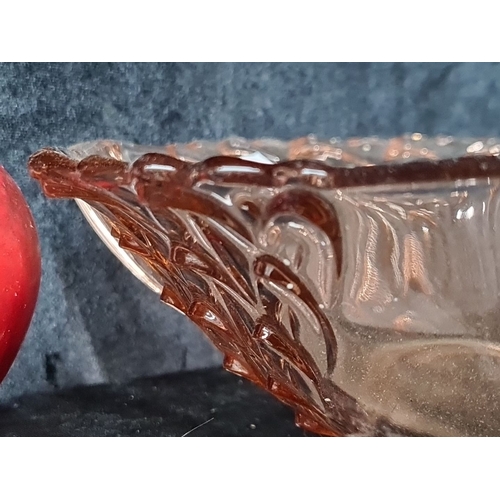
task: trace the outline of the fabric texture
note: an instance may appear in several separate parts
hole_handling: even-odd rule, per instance
[[[220,367],[192,372],[182,372],[120,384],[88,386],[64,389],[51,393],[29,394],[10,400],[8,404],[0,406],[0,436],[102,437],[137,436],[143,437],[218,436],[303,436],[310,435],[296,427],[292,410],[249,382],[226,372]]]

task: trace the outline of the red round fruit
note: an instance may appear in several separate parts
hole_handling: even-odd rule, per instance
[[[4,168],[0,164],[0,381],[4,378],[16,356],[30,324],[35,307],[39,289],[41,273],[41,261],[39,243],[34,221],[23,194]]]

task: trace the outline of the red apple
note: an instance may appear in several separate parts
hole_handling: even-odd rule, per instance
[[[17,354],[27,331],[33,314],[39,290],[41,271],[41,261],[39,243],[34,221],[23,194],[4,168],[0,164],[0,381],[5,377]]]

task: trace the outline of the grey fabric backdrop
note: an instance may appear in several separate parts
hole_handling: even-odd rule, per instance
[[[20,185],[34,212],[41,239],[43,259],[43,275],[39,301],[33,323],[18,358],[0,390],[0,401],[24,392],[45,391],[69,385],[124,381],[133,378],[220,364],[220,357],[185,319],[164,306],[116,261],[89,228],[72,202],[45,200],[37,184],[28,178],[25,164],[30,153],[46,145],[64,146],[81,141],[108,138],[154,144],[197,139],[219,139],[232,134],[249,137],[272,136],[287,139],[314,132],[322,137],[372,135],[389,136],[413,131],[462,135],[500,135],[500,66],[496,64],[308,64],[0,64],[0,160]]]

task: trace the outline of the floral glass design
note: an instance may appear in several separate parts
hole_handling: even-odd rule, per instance
[[[224,354],[225,368],[256,383],[295,409],[299,426],[324,435],[500,435],[500,158],[500,139],[457,139],[414,134],[388,140],[375,138],[322,141],[313,136],[290,141],[233,139],[152,148],[104,140],[61,149],[43,149],[29,158],[29,169],[49,198],[75,198],[88,221],[115,255],[166,303],[190,317]]]

